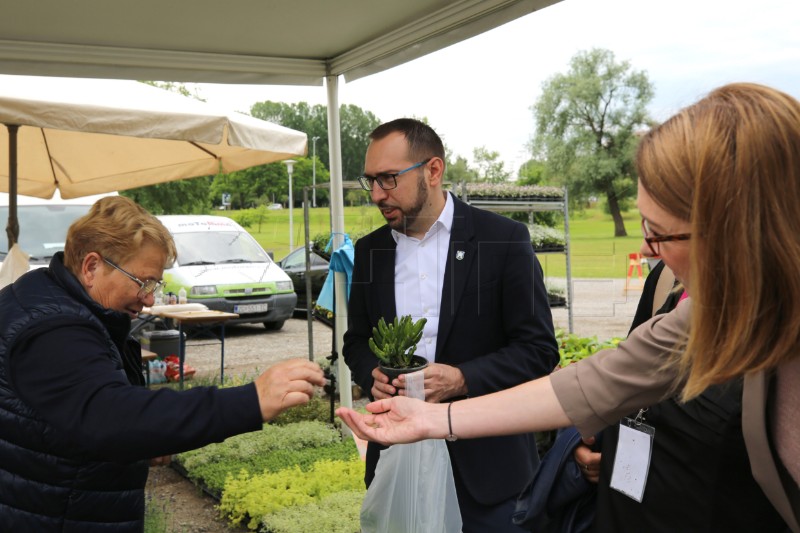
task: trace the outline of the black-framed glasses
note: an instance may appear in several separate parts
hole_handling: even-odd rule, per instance
[[[660,256],[660,243],[664,242],[689,240],[691,237],[691,233],[686,233],[666,235],[658,235],[651,231],[648,223],[646,219],[642,218],[642,231],[645,242],[654,256]]]
[[[427,164],[432,159],[432,157],[417,163],[405,169],[395,173],[380,173],[374,176],[370,176],[366,174],[358,177],[358,180],[363,189],[367,191],[371,191],[374,183],[377,183],[381,189],[386,190],[396,189],[397,185],[396,177]]]
[[[159,288],[164,286],[163,280],[149,280],[143,281],[128,272],[110,260],[104,257],[103,261],[126,276],[139,285],[140,289],[137,294],[138,298],[142,299],[158,290]]]

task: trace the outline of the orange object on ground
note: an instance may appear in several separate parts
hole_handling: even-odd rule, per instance
[[[636,289],[641,290],[644,285],[642,266],[642,255],[639,253],[628,253],[629,261],[629,265],[626,278],[625,290]],[[638,280],[638,286],[631,287],[630,283],[634,272],[636,269]]]
[[[169,382],[178,382],[180,379],[180,362],[178,356],[171,355],[164,358],[164,360],[167,365],[165,375]],[[184,379],[191,379],[196,372],[196,369],[188,365],[184,361],[183,372]]]

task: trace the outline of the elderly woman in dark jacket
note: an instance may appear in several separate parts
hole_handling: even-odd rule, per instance
[[[110,197],[99,200],[86,215],[69,228],[64,252],[56,254],[48,268],[33,270],[0,292],[0,464],[0,531],[74,532],[143,531],[144,489],[150,460],[223,440],[235,434],[256,430],[287,407],[307,402],[315,386],[325,382],[318,366],[300,359],[276,364],[250,384],[226,389],[203,387],[181,392],[163,389],[154,391],[139,386],[141,361],[128,343],[131,320],[147,305],[153,305],[153,292],[159,287],[163,270],[175,260],[176,250],[170,234],[158,220],[126,197]]]

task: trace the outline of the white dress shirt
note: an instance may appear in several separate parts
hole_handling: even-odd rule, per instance
[[[397,244],[395,264],[395,295],[397,316],[411,315],[415,322],[424,316],[427,320],[421,340],[417,347],[415,354],[424,357],[431,362],[435,361],[440,304],[454,213],[454,204],[450,194],[446,192],[446,204],[441,214],[421,240],[393,230],[392,235]]]

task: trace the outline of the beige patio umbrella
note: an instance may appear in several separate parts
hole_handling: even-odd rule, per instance
[[[0,127],[0,191],[10,193],[8,237],[10,249],[17,238],[15,196],[19,194],[50,199],[58,187],[62,198],[71,198],[144,186],[186,178],[229,172],[306,154],[306,134],[134,81],[83,79],[0,75],[0,122],[6,127]]]

